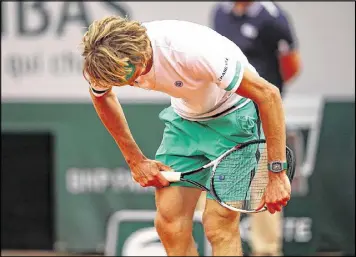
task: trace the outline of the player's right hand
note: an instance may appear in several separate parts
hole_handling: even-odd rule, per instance
[[[153,186],[157,188],[160,188],[165,187],[169,185],[169,181],[161,174],[161,171],[171,171],[172,169],[168,166],[165,165],[158,161],[149,159],[145,159],[143,160],[138,162],[134,164],[130,165],[131,172],[133,180],[138,183],[143,187]]]
[[[291,195],[291,185],[288,176],[284,173],[274,173],[269,175],[269,181],[267,185],[263,196],[262,197],[259,207],[255,210],[259,210],[266,206],[268,211],[272,214],[276,212],[280,212],[287,204],[290,199]]]

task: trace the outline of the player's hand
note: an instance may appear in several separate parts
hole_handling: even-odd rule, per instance
[[[272,214],[276,212],[280,212],[284,206],[286,206],[290,199],[291,193],[291,186],[290,181],[287,175],[284,172],[282,173],[269,174],[269,181],[267,185],[263,196],[262,197],[261,202],[257,210],[259,210],[266,206],[268,211]]]
[[[134,181],[138,183],[143,187],[153,186],[157,188],[161,188],[169,185],[169,181],[162,175],[160,171],[171,171],[172,169],[158,161],[149,159],[145,159],[137,163],[131,165],[130,167],[132,175]]]

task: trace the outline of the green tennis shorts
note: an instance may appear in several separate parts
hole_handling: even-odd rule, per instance
[[[244,106],[224,116],[205,121],[190,121],[182,118],[174,112],[173,108],[169,107],[165,109],[159,114],[159,118],[165,123],[165,128],[162,141],[156,153],[156,160],[157,160],[169,166],[176,171],[182,172],[197,169],[215,159],[228,150],[237,144],[245,142],[259,138],[257,126],[258,117],[254,103],[252,101]],[[209,180],[210,172],[207,170],[191,175],[189,178],[209,187]],[[177,186],[194,187],[193,185],[183,182],[171,183],[172,186]],[[244,177],[247,175],[240,174]],[[208,194],[208,198],[212,197]]]

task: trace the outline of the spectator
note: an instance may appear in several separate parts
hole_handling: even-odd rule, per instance
[[[283,86],[297,75],[300,70],[300,60],[297,47],[297,43],[286,13],[278,6],[274,3],[270,2],[223,2],[218,4],[213,12],[213,29],[237,44],[247,57],[252,65],[256,68],[260,75],[279,88],[283,94]]]

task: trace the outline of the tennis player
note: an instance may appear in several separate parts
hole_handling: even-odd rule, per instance
[[[286,161],[286,146],[285,121],[281,98],[278,89],[260,76],[241,51],[233,42],[207,27],[184,21],[166,20],[143,23],[115,16],[110,16],[93,22],[82,39],[84,63],[83,74],[90,85],[90,92],[93,104],[99,117],[118,145],[131,171],[134,180],[143,187],[155,186],[157,214],[155,220],[155,226],[168,256],[198,256],[192,233],[193,215],[201,190],[181,182],[169,187],[169,182],[161,175],[160,171],[182,171],[196,169],[216,158],[234,145],[265,136],[267,143],[268,159],[269,163],[274,162],[283,166]],[[171,106],[163,110],[159,116],[166,125],[160,147],[157,151],[155,160],[148,159],[136,143],[130,131],[119,101],[111,89],[115,86],[120,87],[126,85],[163,92],[171,96]],[[214,256],[242,256],[241,240],[238,229],[239,214],[223,207],[211,198],[208,193],[203,219],[206,236],[211,244]],[[291,191],[290,182],[284,170],[274,169],[275,165],[269,165],[269,181],[260,207],[266,205],[270,213],[278,212],[289,202]],[[209,173],[196,173],[194,180],[204,183],[208,181]],[[262,122],[262,134],[259,128],[259,116]]]

